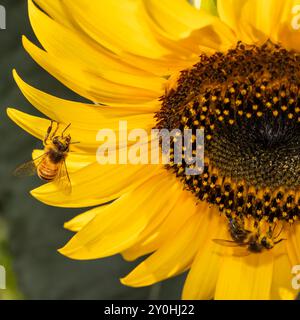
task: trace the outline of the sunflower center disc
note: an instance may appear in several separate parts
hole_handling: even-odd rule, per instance
[[[264,219],[272,222],[278,219],[293,222],[300,216],[300,201],[298,195],[300,180],[300,54],[287,50],[269,41],[261,46],[240,44],[225,53],[216,53],[211,56],[202,55],[199,62],[190,69],[182,71],[175,86],[169,90],[162,99],[162,108],[157,114],[157,129],[191,129],[195,131],[200,128],[205,130],[205,166],[203,174],[196,176],[187,176],[184,169],[187,163],[179,164],[172,163],[166,167],[175,173],[189,190],[195,194],[197,198],[219,206],[220,210],[230,217],[237,215],[254,217],[256,221]]]

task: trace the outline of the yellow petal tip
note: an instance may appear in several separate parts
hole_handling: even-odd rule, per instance
[[[35,190],[32,190],[29,192],[31,196],[35,197]]]
[[[15,119],[17,118],[17,114],[19,111],[13,108],[7,108],[6,111],[9,118],[15,122],[16,122]]]
[[[126,276],[122,278],[120,278],[120,282],[124,285],[137,288],[142,287],[149,286],[156,282],[154,281],[155,282],[148,281],[144,279],[141,280],[140,276],[139,274],[135,274],[135,272],[134,270],[131,272]]]
[[[15,68],[12,70],[12,74],[14,79],[18,84],[18,81],[22,80],[21,79],[16,69]]]
[[[128,277],[128,276],[124,277],[119,279],[121,284],[126,285],[124,286],[134,287],[138,287],[136,286],[132,283],[131,282]]]
[[[29,40],[25,35],[21,35],[23,36],[21,37],[23,45],[25,44],[23,43],[29,42]]]
[[[71,224],[72,221],[73,220],[69,221],[68,221],[64,223],[63,227],[68,230],[73,231],[72,228],[72,222]]]
[[[56,250],[62,255],[66,256],[70,258],[72,258],[71,256],[71,252],[68,248],[68,244],[67,244],[63,247]]]
[[[58,252],[63,255],[64,255],[64,249],[63,251],[64,247],[57,249],[57,253]]]
[[[41,186],[37,188],[30,191],[30,195],[39,201],[43,203],[47,204],[46,202],[46,198],[45,200],[42,192],[40,192],[40,191],[43,186]]]
[[[46,199],[45,198],[45,197],[42,192],[39,191],[42,187],[43,186],[39,187],[35,189],[30,191],[30,195],[37,200],[45,204],[48,204]]]

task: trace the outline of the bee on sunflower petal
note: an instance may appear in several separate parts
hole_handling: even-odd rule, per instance
[[[262,232],[258,225],[254,231],[245,230],[243,218],[229,218],[229,232],[233,240],[213,239],[214,242],[220,245],[228,247],[237,247],[246,248],[239,255],[241,256],[248,255],[252,253],[260,253],[265,250],[269,250],[275,247],[275,246],[286,239],[279,238],[283,230],[283,226],[279,232],[280,233],[274,234],[277,227],[276,223],[273,228],[270,226],[267,232]]]
[[[45,137],[43,141],[44,147],[44,151],[42,155],[20,166],[14,171],[14,175],[18,177],[37,175],[42,180],[49,182],[53,182],[57,184],[60,190],[69,195],[72,191],[72,185],[66,163],[66,159],[70,150],[70,145],[79,142],[73,142],[70,134],[65,134],[68,129],[70,128],[71,124],[66,126],[60,135],[57,134],[59,129],[59,123],[55,121],[51,120],[51,123],[47,130]]]

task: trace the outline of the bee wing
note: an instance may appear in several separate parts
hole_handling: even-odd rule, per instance
[[[35,159],[25,163],[21,165],[14,170],[13,175],[17,177],[32,176],[36,174],[37,174],[37,169],[38,167],[46,156],[48,155],[48,153],[44,153],[44,154]]]
[[[219,239],[213,239],[214,242],[219,245],[230,247],[234,247],[247,246],[247,243],[238,243],[234,241]]]
[[[66,194],[70,194],[72,191],[72,187],[71,182],[66,164],[65,160],[63,160],[60,164],[57,176],[54,182],[57,183],[57,184],[62,191]]]
[[[218,239],[213,239],[213,241],[219,245],[230,247],[234,248],[233,255],[233,256],[240,257],[244,257],[250,255],[250,251],[245,247],[249,244],[247,243],[238,243],[234,241]]]

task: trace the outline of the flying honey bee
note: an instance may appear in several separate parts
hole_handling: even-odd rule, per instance
[[[279,243],[286,239],[278,239],[282,231],[282,230],[276,235],[274,235],[276,226],[272,229],[270,228],[266,233],[262,235],[259,230],[252,232],[244,228],[244,224],[242,220],[237,218],[230,218],[229,221],[229,231],[233,241],[228,240],[216,239],[212,240],[216,243],[223,246],[232,247],[242,247],[246,248],[246,255],[252,253],[260,253],[265,250],[269,250]]]
[[[71,125],[70,123],[59,136],[57,134],[59,127],[59,123],[52,120],[44,139],[44,152],[41,156],[18,167],[14,172],[14,176],[29,176],[37,174],[40,179],[49,182],[56,182],[64,193],[70,194],[72,190],[71,182],[65,161],[69,153],[70,145],[79,142],[71,142],[71,138],[70,134],[66,135],[64,134]],[[54,124],[56,125],[54,129]]]

